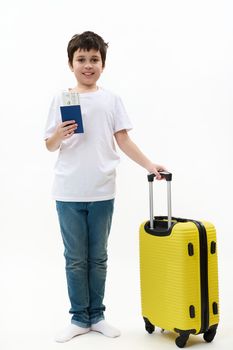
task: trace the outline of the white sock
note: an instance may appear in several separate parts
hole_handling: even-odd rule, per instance
[[[114,338],[120,336],[120,334],[121,334],[119,330],[115,328],[108,324],[105,320],[102,320],[96,323],[91,325],[91,330],[94,331],[99,332],[108,337],[110,337]]]
[[[69,326],[62,331],[55,337],[55,341],[58,342],[62,342],[60,343],[66,342],[72,339],[73,337],[84,334],[90,331],[90,328],[86,328],[80,327],[74,324],[70,324]]]

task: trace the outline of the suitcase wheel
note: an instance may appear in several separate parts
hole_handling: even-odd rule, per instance
[[[211,343],[214,338],[216,334],[217,327],[214,326],[204,333],[203,337],[205,341],[209,343],[210,341]]]
[[[145,328],[148,333],[151,334],[154,332],[155,328],[156,327],[152,324],[150,322],[147,318],[143,317],[145,324]]]
[[[188,342],[189,334],[182,334],[176,338],[175,342],[178,347],[181,348],[185,347],[187,340]]]

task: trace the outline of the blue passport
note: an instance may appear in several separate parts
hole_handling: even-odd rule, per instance
[[[75,120],[75,121],[78,125],[77,129],[73,132],[76,133],[84,133],[82,117],[80,105],[70,105],[68,106],[60,106],[61,113],[62,119],[63,122],[71,120]]]

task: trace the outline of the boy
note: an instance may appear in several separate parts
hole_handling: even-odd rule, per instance
[[[53,197],[56,201],[56,205],[64,247],[64,254],[66,261],[66,272],[69,298],[71,305],[70,313],[72,314],[71,324],[55,339],[59,342],[65,342],[78,335],[86,333],[91,330],[99,332],[108,337],[116,337],[120,335],[120,331],[108,324],[104,318],[105,307],[103,303],[106,274],[107,250],[107,241],[110,230],[114,204],[115,192],[115,170],[120,158],[115,150],[114,139],[122,151],[130,158],[150,172],[155,174],[157,179],[161,179],[159,170],[166,170],[162,166],[154,164],[148,159],[130,139],[127,132],[132,126],[120,98],[112,93],[98,86],[97,82],[104,69],[108,44],[97,34],[88,31],[78,35],[74,35],[68,44],[68,60],[69,66],[77,81],[77,85],[68,91],[79,93],[84,129],[84,133],[73,133],[79,126],[73,120],[66,122],[61,122],[60,107],[62,103],[62,95],[58,94],[53,101],[49,113],[45,135],[46,146],[49,151],[55,151],[59,149],[59,154],[55,169],[55,178],[53,188]]]

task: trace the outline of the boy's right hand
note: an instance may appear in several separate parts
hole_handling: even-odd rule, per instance
[[[78,126],[75,122],[74,120],[69,120],[71,121],[67,121],[63,122],[57,126],[55,133],[58,139],[63,140],[65,140],[69,138],[73,135],[75,130],[76,130]]]

